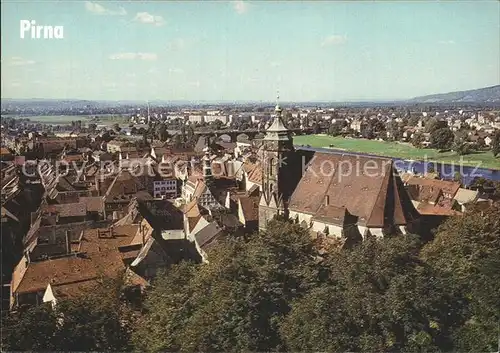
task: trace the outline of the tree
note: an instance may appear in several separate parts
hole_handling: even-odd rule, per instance
[[[468,319],[460,329],[455,332],[455,346],[457,351],[498,351],[498,339],[500,335],[500,274],[498,270],[500,266],[500,206],[496,204],[486,210],[472,210],[461,217],[451,218],[439,228],[434,241],[425,246],[422,252],[422,257],[434,270],[438,276],[446,280],[452,286],[451,291],[464,293],[464,302],[456,304],[464,306],[467,311]]]
[[[491,149],[494,157],[498,157],[496,156],[500,155],[500,130],[496,130],[496,131],[493,136],[491,144]]]
[[[337,136],[341,134],[341,130],[338,124],[331,124],[328,130],[328,134],[332,136]]]
[[[11,313],[2,318],[2,351],[54,351],[58,350],[57,343],[54,338],[57,331],[57,318],[56,314],[48,304],[37,306],[37,307],[21,310],[15,313]]]
[[[160,141],[165,142],[169,138],[169,134],[166,125],[163,123],[159,125],[157,129],[157,134]]]
[[[93,123],[89,123],[91,124],[88,124],[88,130],[91,132],[95,132],[97,129],[97,124]]]
[[[435,117],[430,117],[425,124],[425,131],[428,133],[432,133],[435,131],[446,127],[446,122],[441,120],[439,120]]]
[[[121,129],[118,123],[114,123],[113,126],[113,130],[118,133],[119,131],[120,133]]]
[[[224,124],[221,120],[217,119],[211,124],[214,130],[221,130]]]
[[[123,282],[117,279],[107,278],[104,282],[107,287],[97,286],[86,292],[84,296],[71,300],[59,300],[53,309],[49,304],[27,308],[19,312],[10,314],[3,323],[2,346],[3,350],[16,351],[121,351],[130,350],[131,312],[119,298]]]
[[[458,153],[460,155],[465,155],[471,153],[473,149],[471,145],[467,142],[467,139],[463,132],[457,132],[454,137],[453,147],[452,147],[454,151]]]
[[[431,144],[434,148],[443,150],[446,149],[450,149],[454,140],[454,135],[452,131],[450,129],[446,128],[441,128],[431,132],[430,139]]]
[[[414,147],[420,148],[422,147],[422,143],[426,140],[425,139],[424,135],[420,132],[415,132],[412,137],[411,142]]]
[[[293,298],[303,295],[318,279],[318,273],[314,258],[313,244],[307,231],[296,225],[273,221],[266,232],[255,234],[247,240],[228,238],[208,253],[210,263],[204,265],[184,264],[173,267],[169,272],[158,276],[145,303],[146,312],[144,321],[134,335],[134,341],[138,350],[145,351],[269,351],[283,348],[278,329],[280,320],[291,310],[289,304]]]
[[[393,120],[387,124],[387,131],[390,132],[391,136],[392,139],[398,141],[396,140],[400,140],[402,136],[402,130],[399,125],[399,123]]]
[[[449,295],[447,283],[434,279],[433,270],[419,259],[420,241],[414,236],[401,236],[396,238],[380,240],[368,240],[351,250],[346,249],[331,253],[327,258],[328,280],[313,289],[304,296],[294,300],[290,314],[285,318],[280,326],[280,330],[288,351],[394,351],[423,351],[450,350],[452,346],[451,332],[462,324],[465,320],[460,310],[455,308],[455,297]]]
[[[173,141],[174,147],[178,148],[182,147],[183,143],[181,135],[177,134],[175,134],[173,138]]]

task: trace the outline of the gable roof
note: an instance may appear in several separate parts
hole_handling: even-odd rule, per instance
[[[248,174],[248,180],[255,184],[261,185],[262,183],[262,169],[260,164],[256,164],[251,170]]]
[[[460,188],[455,195],[454,198],[459,204],[465,204],[473,202],[478,198],[479,192],[478,190],[471,190]]]
[[[259,216],[259,209],[258,211],[259,203],[259,196],[243,196],[239,197],[239,199],[240,204],[243,215],[246,222],[257,221]]]
[[[97,253],[92,256],[69,256],[26,264],[24,257],[13,272],[12,289],[14,293],[26,293],[44,290],[49,283],[56,285],[75,283],[98,279],[102,276],[113,276],[117,275],[119,271],[125,269],[123,261],[116,250]]]
[[[452,181],[424,178],[414,176],[407,181],[408,185],[419,185],[429,187],[433,189],[442,189],[443,193],[451,195],[451,197],[455,196],[455,195],[460,187],[460,183]]]
[[[344,208],[350,214],[358,218],[358,224],[374,227],[382,227],[389,222],[394,224],[403,225],[418,215],[409,199],[391,160],[380,158],[324,153],[315,153],[297,187],[291,197],[289,205],[290,210],[308,214],[333,222],[339,222]],[[328,196],[328,207],[322,207],[327,196]]]
[[[212,222],[205,226],[201,230],[194,234],[194,238],[196,242],[201,249],[205,249],[215,241],[218,236],[222,233],[222,229],[220,228],[216,222]]]

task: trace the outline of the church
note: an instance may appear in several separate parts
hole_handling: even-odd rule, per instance
[[[365,157],[353,154],[311,152],[294,148],[292,135],[283,122],[282,117],[282,109],[278,103],[275,108],[275,118],[267,130],[263,140],[261,165],[262,181],[258,215],[259,230],[265,230],[268,222],[278,215],[296,222],[312,231],[335,237],[347,237],[363,239],[369,236],[382,237],[386,235],[403,234],[415,231],[419,214],[415,209],[394,166],[393,161],[385,158]]]

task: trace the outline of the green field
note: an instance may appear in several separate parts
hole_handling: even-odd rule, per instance
[[[460,163],[464,165],[475,166],[479,164],[481,168],[495,169],[500,171],[500,158],[494,158],[491,152],[482,152],[466,155],[461,157],[454,152],[449,152],[439,153],[439,151],[434,149],[418,149],[408,144],[404,144],[393,142],[388,142],[372,140],[346,138],[340,137],[333,137],[325,135],[300,135],[294,137],[294,144],[299,145],[309,145],[312,147],[319,147],[328,148],[333,144],[332,148],[355,152],[413,160],[422,160],[426,159],[430,161],[454,163]]]

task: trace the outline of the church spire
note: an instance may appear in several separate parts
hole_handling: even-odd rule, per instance
[[[280,119],[281,117],[282,109],[279,104],[279,98],[280,98],[279,94],[279,90],[277,90],[276,104],[275,109],[276,114]]]
[[[279,103],[279,90],[277,96],[277,102],[275,108],[275,116],[273,121],[271,125],[266,131],[266,135],[265,139],[276,140],[280,140],[289,139],[287,135],[288,135],[288,130],[283,122],[282,117],[282,109]]]

